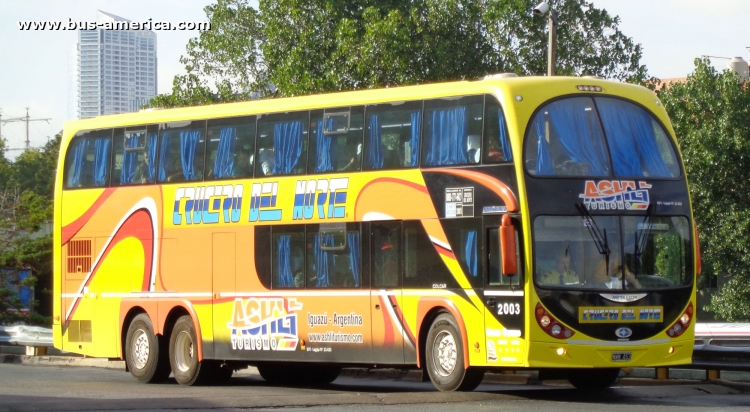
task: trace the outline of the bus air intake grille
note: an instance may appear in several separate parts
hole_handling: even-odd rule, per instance
[[[80,342],[84,343],[88,342],[92,342],[92,329],[91,320],[74,320],[69,323],[67,330],[68,342]]]
[[[91,240],[73,240],[68,243],[68,265],[67,269],[68,273],[88,273],[91,269]]]

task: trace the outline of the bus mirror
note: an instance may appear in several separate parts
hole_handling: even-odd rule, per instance
[[[508,276],[514,276],[517,272],[517,259],[516,242],[515,229],[511,222],[511,219],[509,215],[503,215],[500,230],[500,244],[502,260],[502,274]]]

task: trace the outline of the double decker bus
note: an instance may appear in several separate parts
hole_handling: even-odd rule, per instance
[[[55,186],[54,277],[54,341],[56,348],[89,356],[124,359],[131,374],[141,382],[162,382],[172,373],[181,385],[227,381],[234,371],[252,364],[266,380],[283,383],[332,382],[344,367],[419,368],[441,391],[473,390],[487,371],[538,369],[541,376],[563,377],[579,388],[605,387],[614,383],[621,368],[689,364],[692,356],[698,248],[685,174],[667,114],[654,94],[643,87],[591,78],[492,76],[479,80],[351,92],[114,115],[66,123]]]

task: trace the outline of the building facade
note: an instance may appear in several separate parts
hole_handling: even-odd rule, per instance
[[[77,117],[81,119],[110,114],[124,113],[136,110],[142,104],[157,94],[157,41],[155,32],[148,30],[113,30],[97,29],[95,30],[79,30],[75,81],[77,92]],[[129,22],[129,20],[101,11],[97,11],[97,23],[117,22],[118,21]]]

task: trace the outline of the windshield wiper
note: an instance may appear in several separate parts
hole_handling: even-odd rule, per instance
[[[608,243],[606,228],[603,231],[599,229],[595,221],[585,205],[581,203],[577,203],[576,206],[584,221],[584,227],[586,227],[595,243],[597,249],[600,254],[604,255],[605,259],[605,271],[608,279],[610,278],[609,269],[609,257],[611,253]]]

